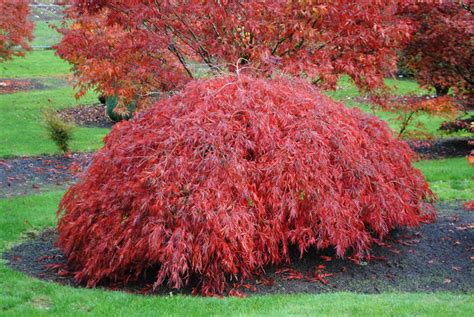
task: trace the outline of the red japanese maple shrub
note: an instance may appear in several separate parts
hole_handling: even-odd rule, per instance
[[[33,26],[32,22],[28,20],[29,10],[29,1],[25,0],[0,0],[0,62],[10,59],[13,56],[19,56],[23,54],[25,50],[30,50],[29,42],[32,38],[32,34]]]
[[[434,218],[429,202],[434,198],[422,174],[410,164],[412,153],[405,143],[393,138],[387,125],[380,120],[356,109],[348,109],[324,96],[314,87],[300,80],[278,79],[256,79],[242,75],[189,82],[179,94],[161,100],[151,108],[142,112],[130,121],[117,124],[106,138],[104,148],[98,152],[83,179],[68,190],[60,204],[59,236],[58,245],[65,253],[77,280],[93,286],[102,281],[130,281],[152,266],[158,268],[155,286],[166,283],[175,288],[184,287],[193,276],[200,281],[203,294],[224,291],[230,278],[247,278],[267,265],[289,261],[289,246],[296,246],[302,254],[312,246],[319,249],[334,247],[340,257],[348,252],[363,257],[375,239],[383,238],[390,230],[398,226],[415,226]]]

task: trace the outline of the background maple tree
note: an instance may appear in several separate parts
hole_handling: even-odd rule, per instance
[[[10,59],[13,56],[18,56],[23,55],[24,51],[30,49],[29,43],[32,39],[33,23],[28,19],[29,11],[29,0],[0,0],[0,62]]]
[[[471,99],[474,95],[474,45],[472,41],[474,34],[474,14],[468,3],[461,1],[442,1],[440,2],[417,3],[404,6],[401,12],[401,16],[407,17],[414,27],[414,35],[404,48],[403,53],[407,66],[414,71],[415,78],[421,86],[428,88],[434,88],[438,96],[446,95],[451,87],[456,95],[468,94]]]
[[[64,37],[57,49],[60,56],[74,65],[81,93],[90,88],[95,88],[107,95],[118,95],[128,102],[138,95],[145,95],[152,91],[174,89],[196,76],[193,64],[204,63],[213,71],[235,72],[239,68],[257,75],[269,75],[276,72],[282,72],[311,79],[313,83],[325,88],[335,88],[338,78],[344,74],[348,74],[362,91],[382,88],[384,75],[395,68],[397,48],[406,41],[410,34],[410,26],[397,15],[398,1],[375,2],[371,1],[334,1],[328,4],[305,1],[291,2],[270,0],[255,2],[229,1],[225,2],[188,0],[184,1],[116,0],[70,0],[71,7],[67,11],[66,21],[74,21],[70,28],[66,22],[60,30]]]

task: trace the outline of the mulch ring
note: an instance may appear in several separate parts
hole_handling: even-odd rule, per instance
[[[21,91],[38,90],[45,89],[48,87],[38,79],[10,79],[0,78],[0,94],[9,94]]]
[[[333,251],[320,252],[313,250],[300,259],[296,251],[292,259],[292,264],[280,267],[267,267],[265,276],[258,277],[254,280],[236,284],[227,292],[231,295],[242,296],[257,294],[292,293],[320,293],[340,291],[349,291],[367,293],[376,293],[390,291],[414,292],[419,291],[449,291],[470,292],[474,291],[474,277],[472,273],[474,261],[474,213],[464,211],[458,202],[438,205],[439,217],[436,223],[425,225],[419,228],[397,230],[386,240],[384,246],[375,246],[372,251],[372,260],[358,264],[348,259],[335,258]],[[41,279],[78,287],[83,287],[74,281],[62,252],[54,246],[58,235],[53,228],[38,234],[32,234],[26,241],[2,255],[11,268]],[[107,289],[146,294],[167,294],[177,291],[164,287],[160,287],[152,291],[154,273],[150,271],[148,277],[124,286],[105,284],[99,286]],[[178,293],[188,294],[192,293],[192,285]]]
[[[106,112],[105,105],[98,103],[97,104],[87,105],[81,105],[74,107],[64,109],[59,111],[59,114],[64,120],[72,122],[79,126],[89,127],[93,127],[108,128],[112,127],[115,122],[110,119]]]
[[[474,150],[474,146],[473,146],[468,143],[474,139],[472,138],[444,138],[446,139],[422,140],[407,140],[408,145],[418,154],[421,159],[439,159],[453,157],[464,157],[469,155],[472,150]]]
[[[0,198],[26,194],[37,192],[46,187],[59,187],[63,188],[77,180],[75,171],[85,169],[91,161],[92,153],[75,153],[68,156],[61,155],[53,156],[25,157],[0,160]]]

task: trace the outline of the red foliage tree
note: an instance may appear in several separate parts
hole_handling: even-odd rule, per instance
[[[474,90],[474,46],[472,40],[474,33],[474,18],[473,9],[467,4],[462,1],[437,1],[428,3],[417,3],[404,6],[401,12],[401,16],[408,18],[416,29],[414,35],[405,48],[404,53],[408,66],[414,70],[416,79],[422,86],[435,89],[438,96],[445,95],[451,87],[459,94],[467,93],[473,96]]]
[[[410,32],[408,25],[396,15],[398,1],[375,2],[366,0],[350,1],[341,0],[316,4],[312,1],[282,1],[278,0],[254,1],[202,1],[198,0],[176,1],[126,0],[73,0],[66,19],[74,21],[73,28],[61,28],[64,38],[58,48],[59,55],[76,66],[80,87],[84,89],[95,87],[108,94],[119,94],[129,100],[136,94],[143,94],[151,90],[172,88],[181,85],[185,74],[188,81],[194,76],[192,62],[206,63],[213,70],[235,71],[237,64],[244,64],[248,67],[247,71],[265,75],[275,71],[283,71],[293,75],[309,77],[320,86],[334,88],[339,77],[343,74],[348,74],[362,90],[372,90],[382,87],[384,74],[395,67],[396,54],[395,49],[405,42]]]
[[[355,256],[364,257],[375,239],[381,239],[396,226],[415,226],[434,218],[434,213],[429,204],[432,194],[422,174],[411,166],[412,152],[405,143],[395,139],[384,122],[357,109],[349,109],[327,98],[305,81],[282,78],[260,79],[240,75],[191,82],[177,95],[162,99],[150,109],[143,111],[130,121],[117,124],[106,138],[105,147],[98,152],[83,179],[67,191],[59,206],[59,246],[65,253],[77,280],[92,286],[105,280],[125,282],[136,277],[152,266],[158,268],[155,286],[165,283],[177,288],[184,287],[193,276],[200,280],[203,294],[224,291],[229,278],[247,278],[267,265],[289,261],[288,247],[295,246],[303,253],[312,247],[320,249],[334,247],[340,257],[351,249]]]
[[[63,39],[57,49],[57,54],[66,59],[75,66],[75,75],[80,89],[78,96],[83,95],[87,90],[97,88],[102,94],[111,96],[116,95],[122,96],[129,100],[135,98],[137,94],[144,94],[156,91],[168,91],[178,88],[185,82],[189,80],[186,76],[179,62],[163,44],[163,40],[159,40],[155,43],[150,43],[145,30],[130,31],[117,24],[107,25],[105,11],[94,15],[83,14],[77,11],[69,9],[66,23],[71,20],[76,22],[68,25],[68,29],[59,29],[63,34]]]
[[[32,38],[32,34],[33,26],[32,22],[28,20],[29,10],[29,1],[25,0],[0,0],[0,62],[10,59],[13,56],[20,56],[24,54],[24,51],[31,49],[28,43]]]

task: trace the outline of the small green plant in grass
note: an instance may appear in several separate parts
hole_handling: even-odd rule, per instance
[[[58,112],[52,108],[48,108],[43,111],[43,120],[49,137],[54,141],[57,146],[62,152],[67,153],[70,149],[69,145],[73,135],[74,125],[64,120],[59,116]]]

